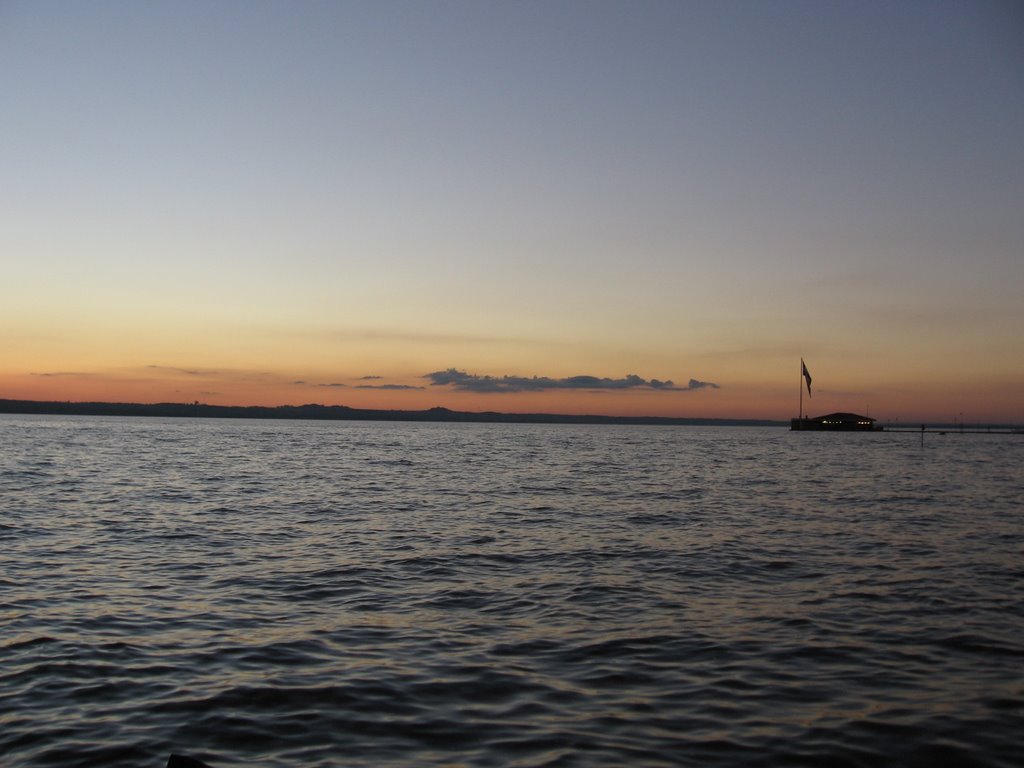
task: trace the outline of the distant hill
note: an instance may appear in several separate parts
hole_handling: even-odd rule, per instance
[[[270,407],[258,406],[223,406],[194,403],[162,403],[148,404],[126,403],[39,401],[0,399],[0,413],[25,414],[215,418],[335,420],[487,423],[617,424],[652,425],[787,426],[788,422],[768,420],[621,416],[505,413],[495,412],[462,412],[440,407],[417,411],[364,409],[314,404]]]

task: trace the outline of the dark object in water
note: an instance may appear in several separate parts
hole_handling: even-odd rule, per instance
[[[876,420],[870,417],[844,412],[837,412],[814,418],[806,417],[791,420],[791,431],[881,431],[880,427],[875,426]]]
[[[212,768],[199,760],[189,757],[172,753],[169,758],[167,763],[166,768]]]

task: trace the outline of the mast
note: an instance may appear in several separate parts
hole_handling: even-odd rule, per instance
[[[802,399],[803,386],[806,382],[809,398],[811,395],[811,376],[801,356],[800,363],[800,392],[799,419],[798,423],[802,426],[803,422]]]
[[[798,426],[802,429],[803,420],[802,407],[803,377],[804,363],[801,357],[800,364],[800,368],[798,380],[799,396],[799,407]]]

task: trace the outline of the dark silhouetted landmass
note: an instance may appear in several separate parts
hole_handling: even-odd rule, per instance
[[[23,414],[215,418],[387,421],[497,423],[607,424],[640,425],[769,426],[788,426],[788,422],[767,420],[584,415],[550,414],[539,413],[531,414],[488,412],[462,412],[440,407],[417,411],[364,409],[356,409],[345,406],[306,405],[269,407],[259,406],[225,406],[201,404],[161,403],[151,404],[87,402],[35,401],[0,399],[0,413]]]

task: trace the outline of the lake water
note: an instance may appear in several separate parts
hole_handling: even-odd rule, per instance
[[[5,766],[163,766],[172,751],[226,767],[481,766],[1022,766],[1024,757],[1024,438],[1005,435],[926,435],[793,433],[777,428],[430,424],[0,416],[0,762]]]

